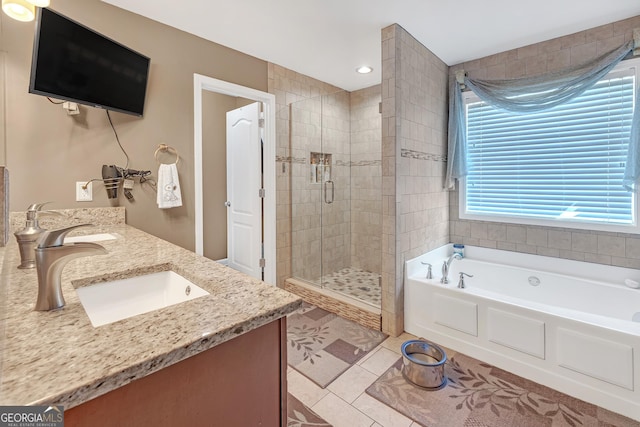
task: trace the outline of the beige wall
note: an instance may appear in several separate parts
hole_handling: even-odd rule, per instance
[[[459,203],[459,193],[455,191],[450,194],[451,241],[480,246],[604,264],[635,268],[640,268],[640,239],[637,235],[550,227],[530,226],[479,221],[461,220],[458,215]],[[619,46],[633,39],[633,28],[640,28],[640,16],[638,16],[562,37],[504,52],[454,66],[450,68],[450,78],[454,78],[454,72],[459,69],[465,69],[470,77],[492,79],[513,78],[536,75],[586,61]]]
[[[153,155],[159,143],[166,143],[177,149],[181,157],[179,171],[184,205],[180,208],[161,210],[157,208],[154,189],[148,184],[136,185],[133,191],[135,202],[131,203],[121,196],[118,202],[127,209],[127,223],[189,249],[194,249],[193,72],[267,92],[267,63],[249,56],[95,0],[56,0],[52,6],[59,12],[150,57],[151,65],[144,119],[117,113],[111,113],[118,134],[131,159],[129,168],[151,170],[156,175],[158,166]],[[34,23],[19,23],[0,13],[1,47],[6,65],[5,87],[6,105],[4,121],[6,140],[6,163],[11,175],[10,207],[14,211],[24,210],[31,202],[54,201],[50,208],[70,208],[111,205],[101,182],[94,183],[93,202],[75,203],[75,182],[101,177],[101,164],[125,165],[125,158],[118,147],[104,111],[81,105],[81,116],[67,116],[60,106],[49,103],[45,97],[27,94],[34,27]],[[224,192],[224,186],[217,181],[205,186],[205,192]]]
[[[382,225],[382,330],[394,336],[402,332],[404,327],[404,314],[403,261],[449,242],[448,194],[443,188],[446,153],[447,93],[448,69],[444,63],[400,26],[395,24],[382,30],[382,170],[383,182]]]
[[[208,91],[203,91],[202,98],[203,123],[202,134],[202,153],[207,165],[203,170],[203,230],[205,238],[203,240],[203,255],[214,260],[227,258],[227,209],[224,205],[226,197],[226,112],[236,108],[236,98]]]

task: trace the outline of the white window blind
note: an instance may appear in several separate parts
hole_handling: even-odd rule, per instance
[[[493,108],[475,98],[467,99],[468,163],[469,167],[463,203],[465,214],[538,219],[559,221],[625,225],[635,223],[633,194],[624,190],[622,183],[634,105],[635,70],[614,71],[570,103],[540,113],[516,114]]]

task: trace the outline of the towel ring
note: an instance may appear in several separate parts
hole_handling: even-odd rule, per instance
[[[161,163],[158,157],[158,154],[162,152],[168,152],[174,154],[176,157],[176,161],[173,163],[178,164],[180,157],[178,151],[174,148],[166,144],[159,144],[159,145],[154,154],[154,156],[156,160],[160,165]]]

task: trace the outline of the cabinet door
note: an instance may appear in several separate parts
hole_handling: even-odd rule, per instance
[[[286,344],[282,342],[286,335],[286,319],[282,318],[196,355],[65,411],[65,426],[175,426],[179,425],[232,427],[271,426],[286,426]]]

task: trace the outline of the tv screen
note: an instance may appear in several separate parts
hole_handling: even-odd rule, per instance
[[[150,59],[48,8],[39,8],[36,25],[29,92],[138,116],[143,115]]]

